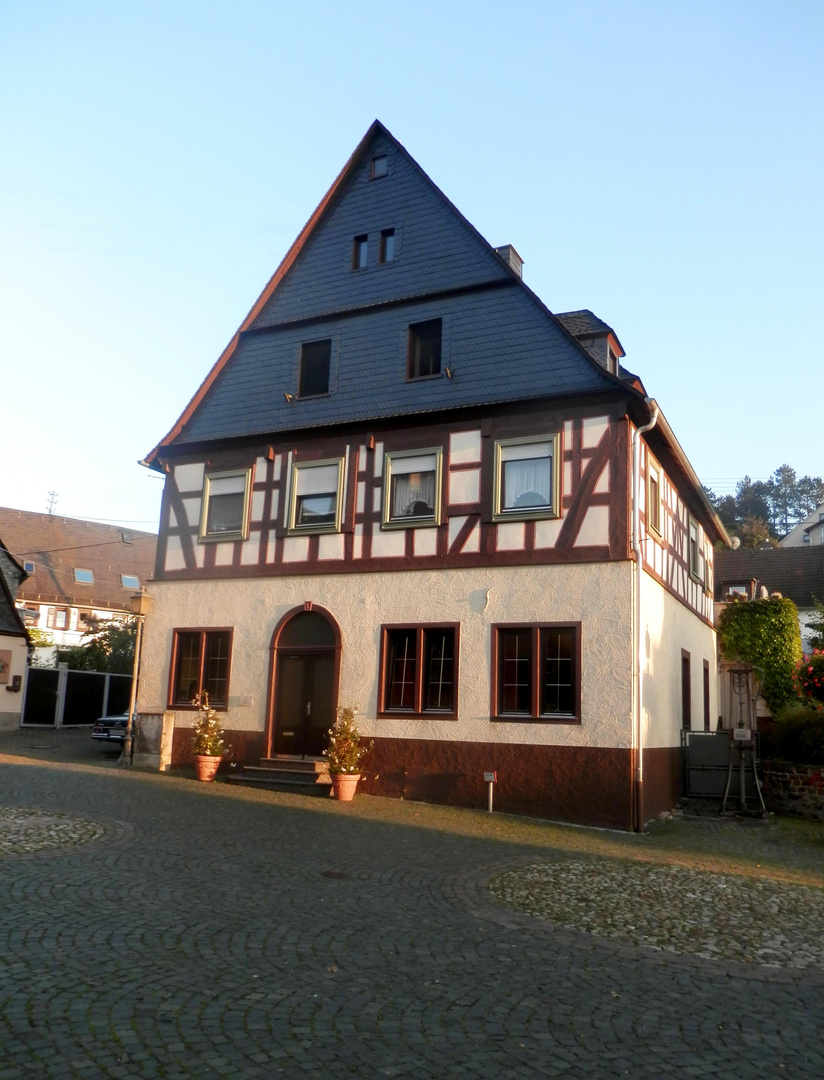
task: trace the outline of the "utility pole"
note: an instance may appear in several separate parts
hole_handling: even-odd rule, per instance
[[[47,511],[49,515],[52,515],[55,507],[58,495],[57,491],[50,491],[49,493]]]

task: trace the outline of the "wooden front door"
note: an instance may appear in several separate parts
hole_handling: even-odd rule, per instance
[[[334,653],[301,651],[292,653],[279,651],[278,660],[274,751],[276,755],[298,755],[302,757],[319,757],[328,744],[328,733],[334,722]]]

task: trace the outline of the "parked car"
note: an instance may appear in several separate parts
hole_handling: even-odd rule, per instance
[[[101,717],[95,723],[92,730],[92,739],[101,740],[115,742],[122,744],[128,722],[128,712],[120,714]]]

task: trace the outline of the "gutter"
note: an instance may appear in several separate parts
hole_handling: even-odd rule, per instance
[[[644,832],[642,703],[643,697],[643,667],[641,623],[641,588],[643,569],[643,559],[640,544],[640,460],[641,436],[656,426],[659,418],[659,408],[655,400],[647,397],[643,400],[650,411],[650,419],[646,425],[634,429],[632,437],[632,521],[631,541],[635,562],[635,571],[633,585],[633,655],[633,671],[635,687],[631,742],[633,757],[632,805],[635,832]]]

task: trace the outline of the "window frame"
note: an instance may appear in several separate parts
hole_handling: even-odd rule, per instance
[[[22,566],[25,573],[30,576],[36,573],[36,562],[29,560],[23,560]]]
[[[351,265],[353,271],[359,271],[366,270],[368,266],[369,233],[364,234],[358,234],[354,236],[352,247],[352,258]],[[363,252],[363,262],[360,261],[361,251]]]
[[[561,496],[560,490],[561,472],[560,431],[531,436],[496,439],[494,446],[493,505],[492,520],[496,522],[560,518]],[[550,506],[542,508],[516,508],[506,509],[502,507],[502,490],[503,474],[502,448],[510,446],[524,446],[545,442],[551,443],[552,449]]]
[[[92,585],[95,583],[93,570],[86,568],[73,567],[73,579],[75,583]],[[78,574],[88,575],[88,577],[79,577]]]
[[[492,722],[582,725],[582,622],[574,620],[561,622],[517,623],[497,623],[491,625],[491,680],[490,718]],[[565,631],[571,631],[573,639],[573,702],[574,708],[572,713],[540,713],[541,681],[541,636],[543,631]],[[530,704],[530,714],[507,712],[500,708],[500,695],[502,687],[500,676],[500,635],[501,631],[530,631],[532,654],[530,658]]]
[[[662,508],[663,504],[661,479],[663,474],[659,463],[648,453],[647,460],[647,477],[646,494],[645,517],[647,530],[660,539],[663,537],[662,518]],[[653,474],[655,475],[658,494],[657,499],[653,500],[652,492],[653,482]],[[653,521],[650,509],[654,504],[656,508],[655,520]]]
[[[345,483],[345,456],[338,457],[297,461],[293,460],[291,464],[288,520],[287,535],[316,535],[342,532],[343,498]],[[336,465],[338,469],[335,516],[335,522],[319,525],[298,524],[296,520],[297,513],[298,485],[299,470],[331,466]]]
[[[444,317],[437,316],[432,318],[416,320],[407,324],[406,341],[406,382],[420,382],[432,379],[438,379],[443,377],[444,359],[444,342],[445,334]],[[418,327],[436,324],[440,324],[440,334],[438,364],[438,371],[427,374],[414,374],[412,369],[414,332]]]
[[[434,527],[442,524],[442,507],[443,447],[425,447],[427,448],[393,451],[385,451],[383,468],[384,476],[381,526],[382,530],[407,529],[417,527]],[[391,486],[392,462],[433,453],[436,457],[435,480],[435,503],[433,515],[428,516],[393,518],[391,513],[392,491]]]
[[[396,233],[396,229],[393,227],[381,230],[378,261],[379,265],[387,265],[395,261]],[[391,256],[387,259],[387,241],[391,239],[392,242],[391,247]]]
[[[121,573],[120,577],[121,579],[121,587],[128,589],[140,589],[141,585],[139,575],[125,574]],[[126,579],[128,579],[135,582],[137,584],[128,584]]]
[[[171,660],[169,667],[169,679],[167,697],[167,706],[169,710],[195,712],[200,708],[190,702],[186,704],[178,703],[175,699],[175,689],[179,664],[179,639],[181,634],[199,634],[201,639],[198,687],[198,695],[203,691],[203,671],[206,652],[205,646],[207,634],[228,634],[228,653],[226,675],[226,703],[215,703],[210,698],[210,706],[219,712],[226,712],[229,708],[232,664],[234,627],[204,627],[175,627],[173,631]]]
[[[445,621],[441,622],[382,624],[380,628],[379,672],[377,717],[385,719],[407,718],[412,719],[458,721],[458,715],[460,633],[461,623]],[[452,708],[448,710],[423,709],[425,637],[429,632],[446,630],[453,631],[453,699]],[[414,696],[416,705],[413,710],[387,708],[389,685],[387,681],[389,657],[389,634],[398,631],[414,631],[416,635],[417,655]]]
[[[328,396],[331,392],[333,351],[334,339],[330,337],[302,342],[299,349],[298,360],[298,378],[297,383],[298,389],[297,396],[298,400],[309,400],[321,397]],[[313,346],[317,346],[328,343],[327,385],[326,390],[314,393],[303,393],[302,389],[304,370],[304,364],[305,350]]]
[[[388,155],[385,153],[378,153],[373,156],[371,160],[370,171],[370,180],[374,180],[384,178],[388,175]],[[376,170],[376,163],[381,160],[384,163],[381,171]]]
[[[699,522],[690,515],[688,519],[688,528],[687,535],[688,543],[687,560],[690,578],[706,589],[706,560],[703,550],[703,530]],[[695,546],[693,549],[693,528],[695,532]],[[696,554],[693,559],[693,550]]]
[[[217,470],[205,471],[203,484],[201,514],[198,541],[202,543],[208,543],[226,541],[247,540],[249,533],[249,512],[251,500],[252,474],[252,467]],[[245,486],[241,525],[240,530],[207,533],[207,526],[211,493],[211,484],[213,480],[230,478],[245,476]]]

